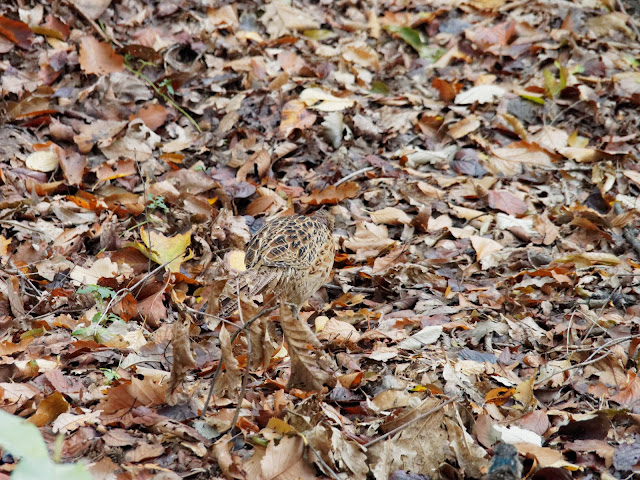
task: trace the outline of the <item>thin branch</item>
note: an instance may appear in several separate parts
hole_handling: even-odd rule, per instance
[[[303,439],[304,443],[309,447],[314,454],[318,461],[327,471],[322,473],[328,473],[335,480],[341,480],[337,473],[333,471],[329,465],[324,461],[320,455],[314,448],[307,440],[303,433],[298,433]]]
[[[640,40],[640,33],[636,25],[635,24],[633,17],[628,15],[625,8],[623,3],[621,0],[617,0],[617,3],[620,10],[624,15],[628,16],[628,23],[630,23],[632,28],[633,29],[636,36],[636,41]]]
[[[459,399],[459,397],[455,396],[437,406],[422,414],[410,420],[406,423],[369,442],[363,445],[364,448],[368,448],[377,443],[378,443],[386,438],[396,434],[410,425],[419,421],[440,410],[449,404]]]
[[[554,377],[554,376],[567,371],[575,370],[593,363],[595,363],[605,358],[614,352],[609,351],[598,357],[594,358],[595,355],[602,350],[618,344],[638,338],[638,335],[629,335],[631,336],[622,337],[606,342],[602,345],[596,348],[586,360],[575,365],[554,371],[553,373],[535,383],[534,389],[541,386],[546,382]]]
[[[235,427],[238,420],[242,404],[246,391],[246,385],[249,372],[249,365],[251,353],[251,342],[249,329],[246,329],[245,335],[247,342],[247,350],[245,366],[245,370],[242,379],[240,392],[239,392],[237,404],[233,420],[231,424],[231,430]],[[241,302],[239,300],[238,305],[238,315],[243,329],[245,328]],[[239,279],[236,277],[236,286],[238,299],[240,299],[240,292]]]
[[[203,419],[209,405],[212,396],[215,383],[221,371],[222,363],[223,365],[222,359],[220,359],[215,373],[211,380],[209,389],[206,401],[202,411],[199,418]],[[241,327],[235,325],[238,329],[231,337],[230,342],[232,345],[235,340],[238,334],[244,329],[249,327],[252,323],[263,315],[271,312],[277,308],[277,306],[273,306],[268,308],[265,308],[253,317]],[[275,297],[268,302],[271,303],[275,298]]]
[[[144,81],[160,96],[166,101],[175,107],[182,115],[186,117],[199,133],[203,133],[201,129],[195,120],[181,107],[172,99],[158,88],[152,80],[140,71],[136,70],[132,67],[125,60],[124,64],[125,68],[131,73]]]
[[[361,174],[375,169],[375,167],[366,167],[351,173],[344,177],[334,184],[336,187],[349,180],[360,175]]]
[[[376,289],[372,287],[352,287],[348,289],[348,292],[354,292],[371,293],[375,293]],[[338,290],[343,291],[342,287],[338,285],[328,284],[324,284],[323,287],[327,289]]]
[[[86,15],[74,2],[70,0],[66,0],[65,3],[71,7],[83,17],[92,27],[106,42],[114,44],[120,48],[122,48],[123,45],[115,39],[109,38],[106,34],[95,21]]]

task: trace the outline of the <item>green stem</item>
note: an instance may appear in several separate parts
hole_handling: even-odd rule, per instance
[[[158,88],[152,80],[145,75],[141,71],[133,69],[125,60],[124,65],[129,72],[142,79],[160,96],[166,101],[172,105],[184,116],[189,120],[199,133],[203,133],[201,129],[195,120],[181,107],[172,99]]]

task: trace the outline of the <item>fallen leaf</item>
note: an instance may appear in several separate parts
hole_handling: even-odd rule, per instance
[[[353,182],[346,182],[341,184],[337,187],[332,185],[322,190],[314,190],[311,194],[300,198],[301,203],[315,205],[336,204],[348,198],[353,198],[359,193],[359,187],[357,183]]]
[[[104,75],[117,72],[124,70],[124,57],[115,53],[110,45],[106,43],[101,43],[91,36],[86,36],[81,38],[80,49],[79,62],[83,70],[89,74]]]
[[[194,253],[185,254],[191,242],[191,231],[169,237],[155,230],[148,230],[143,227],[140,231],[140,235],[144,245],[136,242],[133,246],[138,249],[149,258],[160,265],[166,264],[165,268],[169,271],[173,273],[179,272],[182,263],[192,257]]]
[[[491,239],[486,238],[475,235],[471,235],[469,238],[476,252],[476,256],[479,261],[487,257],[492,253],[496,252],[502,249],[503,247],[501,244]]]

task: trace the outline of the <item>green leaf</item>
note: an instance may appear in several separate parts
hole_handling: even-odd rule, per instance
[[[371,89],[371,93],[376,94],[388,95],[390,92],[389,88],[387,86],[384,82],[380,81],[373,81],[372,84]]]
[[[22,419],[0,410],[0,446],[14,457],[21,459],[18,465],[12,472],[11,480],[39,480],[51,478],[58,478],[68,480],[91,480],[91,476],[86,467],[80,464],[56,464],[49,457],[47,448],[38,428]]]
[[[525,99],[537,104],[544,105],[544,99],[541,97],[533,95],[529,95],[521,94],[520,96]]]
[[[49,460],[48,451],[37,427],[34,425],[25,421],[19,417],[12,415],[0,410],[0,446],[8,451],[14,456],[21,458],[26,457],[30,459],[45,459]]]
[[[408,27],[393,25],[385,27],[385,28],[392,33],[396,34],[417,51],[418,55],[422,58],[429,58],[433,61],[437,60],[445,51],[444,49],[431,47],[425,44],[419,31],[415,29]]]
[[[90,293],[97,297],[98,299],[102,300],[115,297],[116,293],[112,288],[108,287],[104,287],[96,285],[88,285],[81,288],[76,292],[79,294],[86,294]]]
[[[398,35],[407,43],[420,53],[420,51],[424,46],[419,32],[413,28],[394,25],[390,25],[385,28],[389,31]]]
[[[304,30],[303,33],[304,36],[313,40],[321,41],[333,38],[337,36],[337,34],[330,30],[322,29],[311,29],[309,30]]]

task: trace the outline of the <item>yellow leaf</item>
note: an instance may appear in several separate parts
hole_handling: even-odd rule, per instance
[[[165,268],[169,271],[173,273],[179,272],[181,264],[185,261],[193,257],[193,252],[189,251],[189,255],[185,256],[186,251],[191,242],[191,231],[176,235],[172,237],[167,237],[161,233],[156,231],[149,231],[142,227],[140,233],[144,246],[138,243],[133,245],[149,258],[160,265],[167,263]]]
[[[533,393],[535,376],[533,376],[525,381],[519,384],[516,388],[513,397],[516,401],[520,402],[525,408],[534,407],[538,403]]]
[[[245,252],[241,250],[232,250],[227,257],[229,264],[230,269],[241,271],[246,271],[245,262]]]

